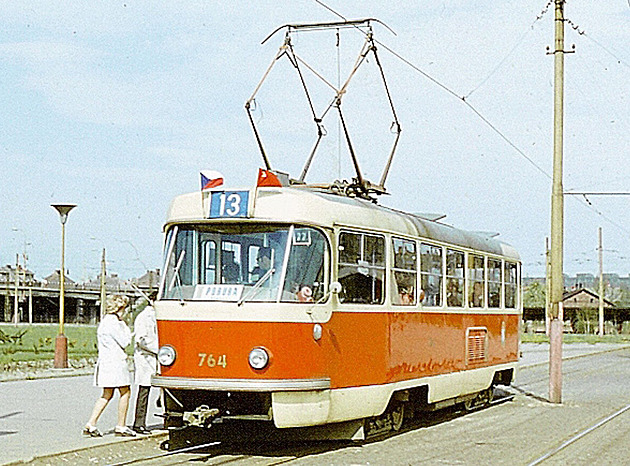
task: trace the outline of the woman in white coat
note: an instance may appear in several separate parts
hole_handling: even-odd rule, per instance
[[[138,392],[136,401],[135,418],[133,429],[136,433],[143,434],[148,434],[149,432],[146,427],[146,418],[151,382],[151,376],[157,373],[157,365],[158,342],[156,318],[155,311],[152,306],[158,292],[152,292],[148,297],[148,304],[144,309],[136,318],[134,324],[134,330],[135,348],[134,353],[135,375],[135,382],[138,386]]]
[[[90,418],[83,431],[84,435],[101,438],[102,434],[96,427],[97,421],[113,396],[114,391],[117,387],[120,395],[118,406],[118,420],[114,432],[116,436],[134,437],[136,433],[125,425],[129,403],[131,379],[128,367],[125,349],[131,342],[131,332],[123,319],[129,300],[126,296],[114,295],[107,299],[106,313],[98,327],[97,333],[98,347],[98,358],[94,376],[94,385],[103,389],[101,397],[97,400]]]

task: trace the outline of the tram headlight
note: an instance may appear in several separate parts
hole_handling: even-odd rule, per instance
[[[249,363],[252,368],[258,370],[264,369],[268,365],[269,361],[269,355],[265,348],[260,347],[256,347],[251,350],[249,354]]]
[[[161,365],[165,366],[169,366],[173,364],[176,358],[176,351],[172,346],[166,345],[159,348],[158,355],[158,360]]]

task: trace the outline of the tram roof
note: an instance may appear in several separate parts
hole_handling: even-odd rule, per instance
[[[264,188],[241,190],[249,193],[249,215],[244,218],[233,219],[219,218],[209,218],[211,191],[190,193],[178,196],[173,200],[169,208],[165,227],[179,223],[203,223],[262,220],[269,222],[310,224],[324,227],[341,226],[352,227],[413,237],[419,237],[466,248],[509,257],[518,260],[519,256],[516,250],[509,244],[494,238],[487,234],[463,230],[413,214],[378,205],[363,199],[338,195],[309,188],[293,187]]]

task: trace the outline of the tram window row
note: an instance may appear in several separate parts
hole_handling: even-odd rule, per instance
[[[245,300],[263,302],[317,302],[325,296],[331,262],[329,243],[324,233],[315,227],[249,224],[245,225],[226,224],[194,227],[174,227],[167,235],[167,258],[161,299],[180,299],[230,301]],[[343,229],[339,234],[337,244],[337,280],[343,285],[338,299],[343,304],[413,306],[483,309],[518,308],[520,264],[516,261],[470,249],[466,250],[425,240]]]
[[[474,309],[491,308],[517,308],[519,292],[519,263],[471,251],[464,251],[427,242],[395,237],[391,238],[390,272],[388,277],[386,263],[386,237],[376,234],[342,231],[339,237],[338,278],[343,288],[339,299],[344,304],[357,304],[381,305],[385,303],[385,292],[388,278],[390,283],[391,304],[399,306],[416,306],[420,303],[424,306]]]

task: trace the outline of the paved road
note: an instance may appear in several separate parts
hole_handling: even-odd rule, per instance
[[[116,424],[118,394],[115,395],[99,421],[98,426],[106,435],[101,439],[84,438],[81,433],[82,429],[90,415],[94,404],[102,391],[93,386],[91,375],[73,377],[59,377],[44,379],[4,382],[0,383],[0,464],[29,459],[38,456],[85,447],[91,444],[99,444],[114,441],[113,428]],[[160,426],[162,419],[154,416],[158,411],[154,403],[159,391],[151,390],[150,410],[147,420],[149,425]],[[135,406],[135,387],[133,387],[132,400],[128,416],[128,423],[132,423]]]
[[[570,359],[564,363],[563,405],[554,405],[544,402],[548,389],[547,365],[541,363],[548,358],[548,345],[522,345],[522,367],[515,384],[516,398],[512,402],[451,419],[432,422],[386,439],[357,446],[337,448],[312,454],[287,455],[287,459],[300,464],[457,464],[528,464],[595,422],[607,416],[630,402],[630,350],[614,351],[592,358]],[[85,439],[80,432],[100,391],[92,386],[91,376],[76,377],[0,383],[0,464],[57,452],[74,450],[91,445],[115,444],[122,441],[112,435],[111,430],[115,424],[115,406],[109,406],[98,426],[111,432],[102,439]],[[630,464],[624,447],[630,442],[630,410],[584,440],[553,456],[544,464]],[[280,453],[245,455],[241,452],[218,450],[204,460],[204,464],[217,464],[225,461],[264,464],[277,461],[284,456]],[[569,357],[604,350],[619,349],[617,345],[565,345],[563,355]],[[149,422],[159,426],[160,419],[152,415]],[[600,446],[607,456],[596,456]],[[147,455],[160,452],[155,446]],[[155,404],[151,401],[153,415],[156,411]],[[36,464],[49,464],[45,461]]]

